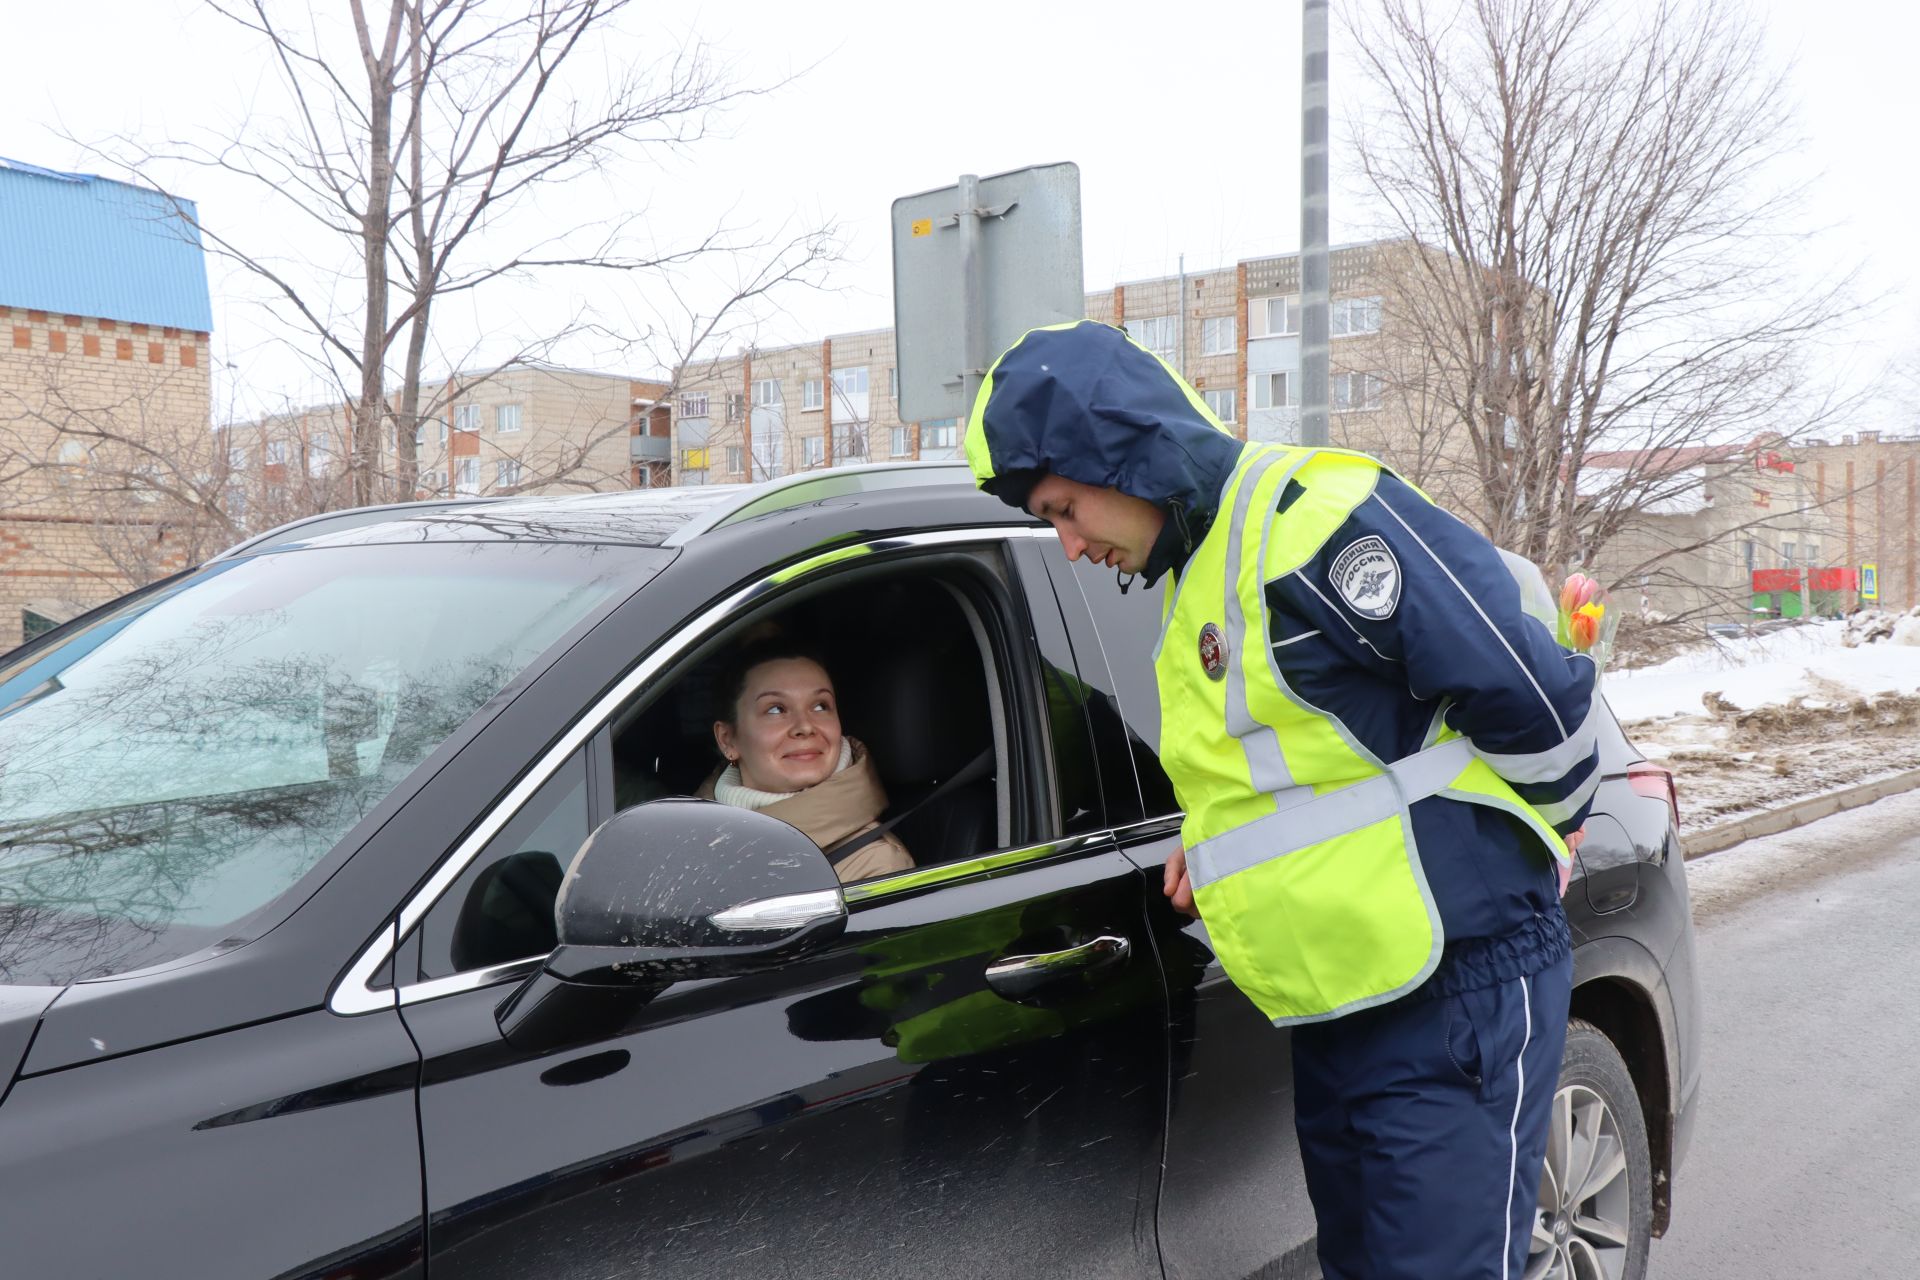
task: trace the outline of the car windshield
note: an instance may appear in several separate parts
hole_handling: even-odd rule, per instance
[[[0,663],[0,981],[59,983],[147,967],[230,937],[235,924],[283,896],[453,731],[596,607],[638,584],[659,553],[582,546],[492,545],[324,548],[217,563],[177,585],[112,610],[50,648]]]

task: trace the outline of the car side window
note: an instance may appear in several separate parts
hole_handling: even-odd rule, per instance
[[[556,945],[554,904],[565,870],[589,832],[588,774],[585,748],[571,756],[484,848],[428,912],[421,925],[421,977],[429,979],[549,953]]]
[[[1138,779],[1140,802],[1129,812],[1115,785],[1108,786],[1108,801],[1116,825],[1178,813],[1180,808],[1157,754],[1160,728],[1159,702],[1152,653],[1159,637],[1165,580],[1148,590],[1137,582],[1124,594],[1118,590],[1112,572],[1082,560],[1070,563],[1067,581],[1078,588],[1094,624],[1099,646],[1117,688],[1097,695],[1088,704],[1103,748],[1101,761],[1105,777],[1124,776],[1129,766]],[[1125,759],[1111,759],[1120,755],[1124,741]]]

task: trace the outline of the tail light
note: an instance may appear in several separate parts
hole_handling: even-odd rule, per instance
[[[1668,804],[1676,827],[1678,826],[1677,792],[1673,773],[1667,769],[1644,761],[1628,766],[1627,777],[1630,787],[1637,794],[1662,800]]]

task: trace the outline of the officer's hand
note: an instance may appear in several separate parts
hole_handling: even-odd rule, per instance
[[[1558,868],[1560,894],[1563,898],[1569,886],[1572,867],[1572,856],[1577,850],[1584,839],[1584,827],[1569,834],[1564,838],[1569,852],[1569,861]]]
[[[1192,886],[1188,875],[1184,847],[1177,847],[1166,863],[1163,878],[1163,893],[1169,898],[1174,909],[1193,918],[1198,918],[1199,914],[1195,905]]]

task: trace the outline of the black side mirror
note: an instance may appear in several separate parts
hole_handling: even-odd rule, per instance
[[[782,964],[832,938],[844,928],[846,909],[836,873],[822,852],[794,827],[759,813],[703,800],[663,799],[624,810],[600,826],[579,849],[561,885],[555,911],[559,943],[539,972],[501,1006],[496,1017],[508,1040],[523,1047],[546,1047],[606,1033],[673,981],[748,973]]]

